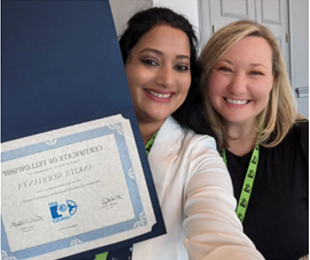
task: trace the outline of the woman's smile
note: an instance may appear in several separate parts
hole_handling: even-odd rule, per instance
[[[157,91],[145,89],[145,90],[150,98],[153,100],[161,102],[168,102],[170,101],[173,94],[173,92],[168,93],[164,93],[160,91]]]
[[[250,102],[249,100],[237,100],[226,98],[224,98],[225,101],[231,104],[238,105],[244,105]]]

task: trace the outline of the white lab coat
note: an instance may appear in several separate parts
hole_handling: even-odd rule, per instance
[[[166,121],[160,129],[156,137],[148,158],[167,231],[167,234],[135,244],[133,250],[133,260],[215,260],[226,259],[244,260],[265,259],[256,249],[252,242],[244,235],[241,224],[235,213],[236,203],[233,194],[231,179],[221,158],[218,154],[214,138],[204,135],[197,135],[191,131],[185,132],[172,117],[168,117]]]

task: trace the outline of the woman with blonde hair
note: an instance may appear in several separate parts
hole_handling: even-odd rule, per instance
[[[293,95],[284,60],[277,41],[271,32],[265,27],[247,19],[229,24],[218,31],[209,39],[201,54],[200,59],[203,68],[201,82],[202,95],[204,100],[205,114],[215,133],[218,148],[227,166],[233,181],[234,195],[238,201],[237,214],[243,224],[245,234],[249,236],[256,246],[266,259],[297,259],[308,254],[308,121],[297,112],[295,99]]]

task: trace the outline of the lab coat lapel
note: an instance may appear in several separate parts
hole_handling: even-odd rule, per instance
[[[155,141],[151,149],[149,156],[149,162],[153,177],[158,197],[161,204],[164,196],[164,191],[168,188],[166,187],[167,183],[166,180],[167,180],[172,167],[174,163],[178,157],[179,152],[182,142],[182,137],[184,134],[184,132],[177,122],[171,117],[168,117],[156,136]]]

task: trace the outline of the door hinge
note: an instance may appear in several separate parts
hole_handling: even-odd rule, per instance
[[[286,33],[286,43],[289,43],[289,35],[290,34]]]
[[[215,30],[215,25],[212,25],[212,29],[213,35],[215,33],[216,29]]]

